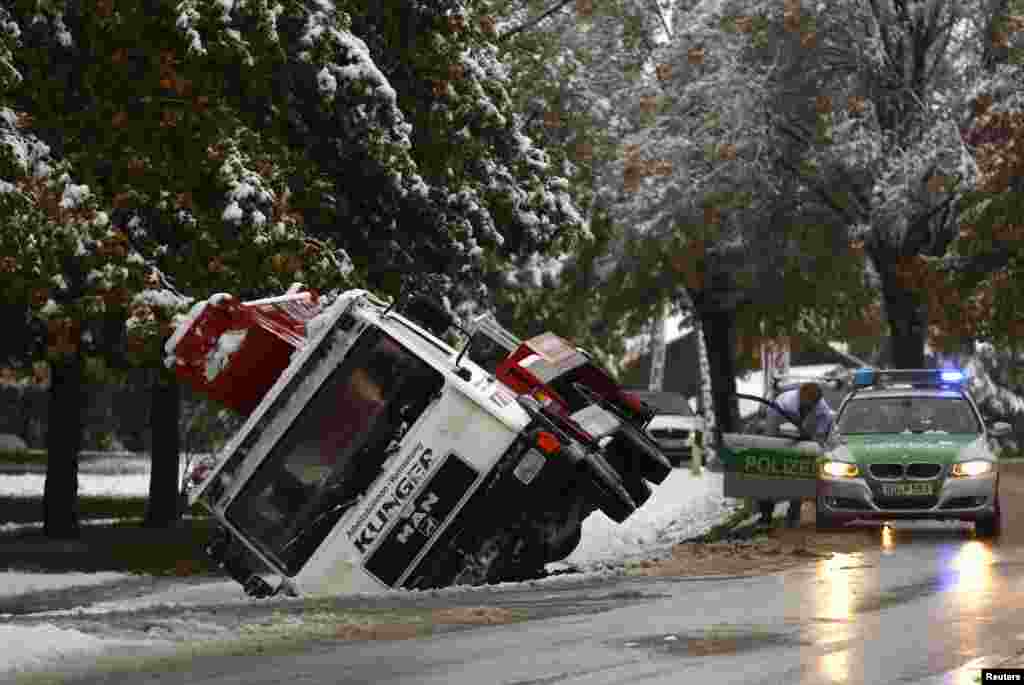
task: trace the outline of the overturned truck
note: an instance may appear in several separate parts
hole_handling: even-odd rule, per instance
[[[197,304],[166,343],[167,363],[189,385],[248,417],[210,466],[194,473],[190,503],[201,503],[221,525],[206,552],[251,595],[347,593],[393,588],[422,589],[458,584],[479,584],[539,577],[546,563],[567,557],[579,543],[582,520],[597,509],[621,524],[651,495],[649,482],[661,483],[671,471],[670,463],[643,431],[654,410],[627,393],[586,352],[549,333],[522,342],[487,315],[463,329],[460,351],[441,339],[455,323],[443,309],[422,298],[388,303],[361,289],[342,293],[326,307],[319,296],[296,285],[284,296],[246,303],[221,293]]]

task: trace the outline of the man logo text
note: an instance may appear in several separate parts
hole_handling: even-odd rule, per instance
[[[393,517],[407,502],[419,486],[424,480],[434,461],[432,450],[426,448],[414,461],[412,465],[395,484],[390,492],[384,497],[363,528],[354,538],[354,545],[360,553],[364,553],[378,538],[388,523]]]

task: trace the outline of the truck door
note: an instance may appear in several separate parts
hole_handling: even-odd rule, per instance
[[[797,437],[771,436],[761,433],[763,422],[755,418],[744,422],[739,433],[722,433],[718,451],[724,473],[724,496],[735,498],[753,498],[761,500],[784,500],[800,498],[812,498],[816,497],[817,463],[823,452],[821,446],[808,436]],[[766,415],[768,405],[778,408],[774,403],[752,395],[736,394],[738,398],[763,405],[759,414]]]

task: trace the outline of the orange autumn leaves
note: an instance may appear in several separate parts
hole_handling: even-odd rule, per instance
[[[640,145],[627,145],[625,151],[624,182],[625,191],[632,192],[639,190],[642,180],[649,177],[666,177],[671,175],[673,171],[673,164],[666,160],[644,160],[640,153]]]
[[[1007,271],[997,271],[970,292],[966,294],[950,276],[929,264],[923,256],[901,257],[897,263],[895,276],[898,286],[919,296],[927,307],[929,319],[928,338],[930,346],[943,351],[954,351],[961,341],[982,335],[991,328],[997,313],[999,295],[1011,285]],[[1015,324],[1023,333],[1024,326]]]
[[[182,62],[173,50],[162,50],[159,55],[159,62],[157,66],[157,81],[158,91],[162,98],[176,98],[180,102],[184,101],[189,103],[194,111],[201,113],[206,111],[210,104],[209,96],[193,94],[193,81],[181,75],[178,70]],[[159,127],[164,128],[173,128],[181,122],[184,113],[178,109],[166,108],[160,112]],[[129,52],[124,48],[116,48],[110,56],[110,63],[115,69],[125,67],[129,60]],[[113,128],[121,129],[129,125],[129,114],[121,108],[111,116],[110,123]]]

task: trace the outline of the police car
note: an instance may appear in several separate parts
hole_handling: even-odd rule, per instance
[[[972,398],[964,388],[965,374],[957,369],[891,370],[859,369],[853,375],[853,388],[841,404],[827,448],[820,462],[817,483],[817,526],[825,529],[855,520],[922,519],[973,521],[979,538],[998,537],[1001,523],[998,458],[990,439],[1007,434],[1011,426],[1001,421],[988,428]]]

